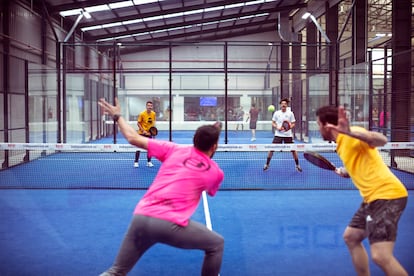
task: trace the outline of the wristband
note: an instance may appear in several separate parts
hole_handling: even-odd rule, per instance
[[[120,114],[114,114],[112,117],[115,122],[119,121],[117,120],[122,116]]]

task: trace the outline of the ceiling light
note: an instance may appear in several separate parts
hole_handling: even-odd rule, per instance
[[[163,15],[159,15],[157,16],[150,17],[144,18],[142,19],[147,22],[149,21],[163,19]]]
[[[112,23],[104,24],[103,23],[102,28],[109,28],[118,26],[122,25],[122,22],[116,22]]]
[[[150,3],[161,2],[161,0],[135,0],[132,2],[136,5],[138,5]]]
[[[191,10],[189,11],[184,11],[183,13],[184,17],[185,15],[189,15],[193,14],[200,13],[200,10]]]
[[[169,18],[174,17],[181,16],[184,14],[181,12],[179,13],[167,14],[163,15],[164,20],[165,18]]]
[[[244,3],[239,3],[235,4],[225,5],[225,8],[228,9],[234,8],[241,7],[245,5]]]
[[[82,14],[80,13],[84,10],[80,9],[72,9],[74,10],[69,10],[60,12],[60,15],[64,17],[69,16],[77,15]]]
[[[102,29],[102,25],[97,25],[93,26],[81,28],[81,31],[85,32],[88,31]]]
[[[209,12],[213,11],[220,10],[224,9],[224,6],[219,6],[217,7],[212,7],[204,9],[204,12]],[[203,10],[200,10],[201,13]]]
[[[308,16],[312,15],[308,12],[306,12],[306,13],[302,15],[302,19],[306,19],[310,17]]]
[[[121,23],[124,25],[128,25],[132,24],[141,23],[143,21],[140,17],[139,19],[136,19],[124,21]]]
[[[109,6],[106,4],[102,5],[88,7],[84,7],[85,11],[92,13],[93,12],[103,11],[110,10]]]
[[[122,1],[124,2],[112,3],[108,4],[111,9],[114,9],[128,7],[132,6],[135,4],[131,1]]]
[[[246,6],[249,5],[261,4],[265,2],[269,2],[270,1],[260,0],[256,0],[258,1],[246,2],[245,4]]]

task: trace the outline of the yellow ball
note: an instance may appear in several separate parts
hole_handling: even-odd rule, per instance
[[[269,105],[268,108],[269,113],[270,112],[274,112],[275,110],[275,106],[273,105]]]

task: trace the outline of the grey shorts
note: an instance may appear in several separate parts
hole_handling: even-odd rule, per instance
[[[351,227],[366,230],[368,239],[370,244],[383,241],[395,241],[396,239],[399,219],[407,204],[407,197],[390,200],[376,200],[370,203],[362,203],[360,207],[354,215],[348,226]]]

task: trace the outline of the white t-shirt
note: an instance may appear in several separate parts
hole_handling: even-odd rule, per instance
[[[287,122],[293,123],[296,121],[295,118],[294,113],[289,109],[287,109],[284,113],[282,110],[278,110],[273,114],[272,121],[275,121],[278,127],[280,127],[284,121],[289,121]],[[276,129],[274,135],[280,137],[293,137],[293,134],[291,129],[287,131],[281,131],[277,129]]]

